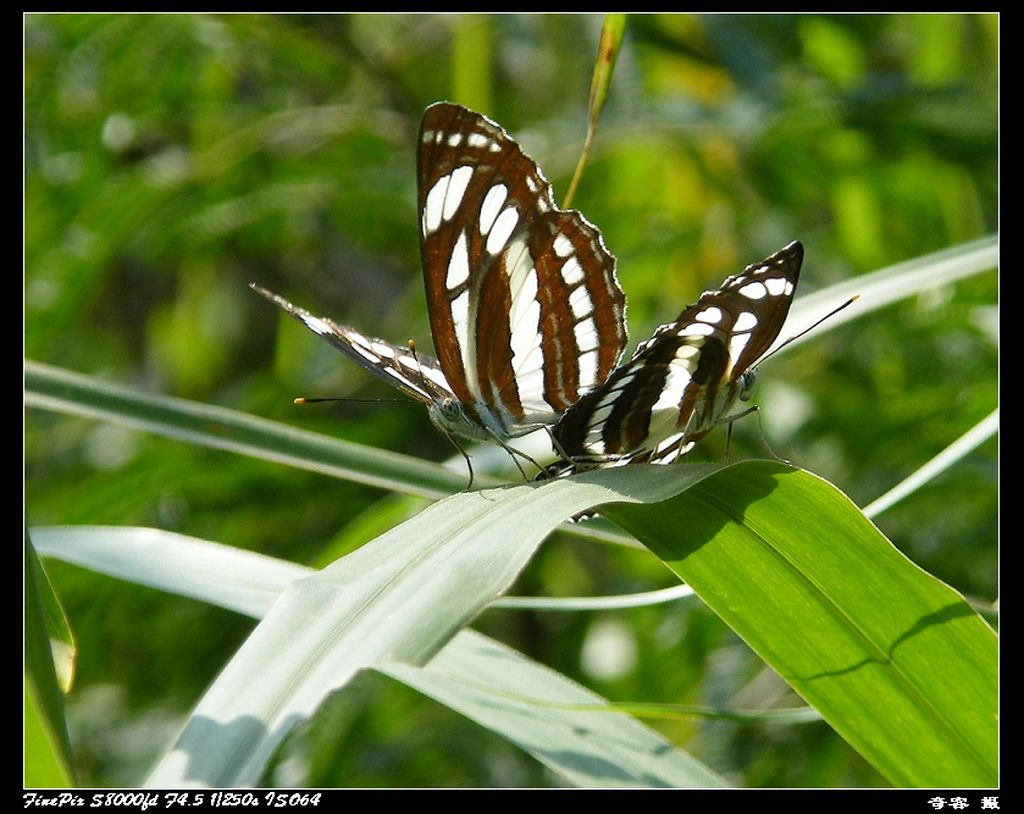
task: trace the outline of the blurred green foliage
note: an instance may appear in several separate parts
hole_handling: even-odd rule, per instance
[[[223,405],[356,441],[440,460],[454,453],[420,407],[388,403],[294,407],[293,395],[392,398],[380,384],[250,292],[250,279],[371,334],[430,347],[420,272],[415,209],[415,136],[421,111],[431,102],[448,98],[486,112],[520,141],[563,195],[582,144],[600,17],[585,15],[32,15],[25,17],[25,356],[146,389]],[[997,226],[997,15],[647,15],[630,18],[600,130],[574,204],[599,226],[619,265],[634,343],[723,278],[797,238],[807,249],[801,292],[990,233]],[[987,274],[865,316],[764,367],[759,390],[767,437],[781,456],[827,477],[863,504],[902,479],[990,412],[997,403],[996,274]],[[380,491],[71,417],[31,409],[26,420],[26,502],[30,525],[69,523],[152,525],[308,563],[373,518]],[[68,700],[72,740],[83,784],[137,784],[184,714],[252,626],[232,614],[50,564],[80,647],[77,685]],[[607,614],[486,613],[477,627],[615,699],[749,707],[797,701],[705,607],[692,602]],[[366,675],[289,740],[270,783],[355,786],[532,786],[560,782],[512,746],[389,680]],[[879,525],[908,556],[967,595],[990,601],[996,596],[996,441],[990,441],[950,472],[879,519]],[[791,728],[693,720],[655,725],[737,784],[760,786],[884,786],[884,781],[823,724]],[[560,595],[628,592],[672,583],[662,566],[641,553],[554,540],[525,573],[516,592]],[[758,453],[756,428],[740,423],[733,454]],[[693,457],[718,458],[725,440],[715,433]],[[610,664],[593,661],[602,641],[623,641]]]

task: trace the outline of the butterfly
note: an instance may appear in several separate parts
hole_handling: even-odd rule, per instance
[[[640,344],[631,359],[614,370],[605,382],[570,406],[552,429],[553,444],[562,459],[541,474],[541,478],[562,476],[590,468],[638,463],[673,463],[716,426],[739,417],[730,413],[736,402],[749,400],[756,380],[756,365],[777,338],[789,312],[804,255],[803,245],[794,241],[781,250],[724,281],[720,288],[703,293],[698,302],[686,308],[675,321],[658,327],[651,338]]]
[[[396,345],[308,312],[258,285],[251,286],[363,367],[427,406],[430,420],[460,447],[453,436],[496,441],[514,453],[507,440],[556,423],[570,405],[605,381],[619,361],[626,342],[625,297],[616,276],[615,263],[597,228],[578,212],[557,209],[551,187],[537,165],[501,127],[485,116],[443,101],[426,108],[419,130],[417,176],[421,257],[429,320],[436,358],[417,352],[414,345]]]

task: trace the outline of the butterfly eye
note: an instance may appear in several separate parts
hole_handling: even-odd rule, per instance
[[[756,384],[756,369],[751,369],[741,374],[740,381],[739,399],[742,401],[748,401],[752,396],[753,390]]]

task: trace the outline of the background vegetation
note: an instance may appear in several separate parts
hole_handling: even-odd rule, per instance
[[[563,195],[580,151],[599,16],[354,16],[32,15],[26,18],[26,357],[137,387],[233,408],[363,443],[442,461],[453,453],[419,407],[383,402],[295,408],[293,395],[391,398],[385,388],[247,289],[250,279],[373,334],[430,347],[415,233],[415,133],[425,105],[446,98],[486,112],[520,141]],[[993,15],[709,16],[631,17],[595,149],[574,204],[598,225],[619,263],[634,343],[726,276],[797,238],[807,247],[801,293],[996,231],[998,18]],[[996,274],[929,292],[827,333],[763,367],[758,392],[767,437],[778,454],[831,480],[863,505],[903,478],[984,417],[997,405]],[[30,409],[26,418],[26,511],[29,524],[152,525],[313,565],[327,563],[412,511],[408,503],[367,487],[74,417]],[[135,785],[253,623],[224,611],[51,563],[50,571],[79,641],[78,676],[69,703],[71,735],[82,783]],[[613,699],[743,707],[794,698],[717,616],[692,601],[612,613],[560,614],[490,611],[475,626]],[[529,786],[559,782],[515,747],[392,680],[367,674],[286,743],[270,782],[346,786]],[[971,597],[996,599],[996,442],[989,441],[943,477],[878,519],[879,527],[915,562]],[[655,725],[737,784],[757,786],[884,785],[884,780],[824,724],[785,727],[690,719]],[[630,592],[674,584],[662,565],[641,552],[554,538],[536,557],[515,592],[561,596]],[[754,422],[737,428],[732,454],[758,451]],[[724,439],[717,433],[693,456],[717,461]]]

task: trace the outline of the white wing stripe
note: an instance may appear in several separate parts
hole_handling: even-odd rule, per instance
[[[368,347],[360,344],[352,343],[351,347],[360,355],[371,362],[376,363],[379,357],[371,351]]]
[[[737,333],[730,338],[729,347],[730,356],[732,360],[737,360],[748,343],[752,335],[751,333]]]
[[[787,279],[775,277],[767,279],[764,284],[768,291],[773,296],[788,295],[792,294],[793,288],[791,283]]]
[[[508,280],[509,293],[514,308],[517,301],[527,295],[523,294],[524,286],[530,283],[529,276],[536,276],[536,271],[526,243],[522,237],[510,243],[504,257],[504,267]],[[531,300],[536,297],[537,289],[537,282],[532,280],[532,293],[528,296]]]
[[[454,329],[459,346],[460,353],[463,363],[466,381],[472,391],[476,392],[476,381],[475,354],[465,352],[470,346],[470,337],[469,288],[452,300],[450,304]]]
[[[570,307],[574,316],[577,320],[581,320],[585,317],[593,312],[593,304],[588,291],[585,286],[579,286],[571,292],[569,299]]]
[[[758,325],[758,320],[755,314],[748,311],[744,311],[739,314],[733,326],[733,330],[739,332],[747,332],[752,330]]]
[[[332,335],[334,330],[321,319],[308,315],[300,315],[302,321],[306,326],[319,335]]]
[[[454,170],[451,174],[451,179],[445,196],[442,217],[446,221],[451,220],[461,203],[469,182],[473,174],[473,167],[465,165]]]
[[[392,347],[381,342],[370,342],[370,349],[379,356],[383,358],[391,359],[395,359],[395,352]]]
[[[703,322],[715,324],[719,323],[723,317],[723,313],[719,307],[711,306],[701,311],[695,315],[696,319]]]
[[[579,380],[580,386],[586,388],[596,381],[598,372],[598,355],[596,351],[590,351],[579,356]]]
[[[422,375],[423,378],[429,379],[445,391],[450,391],[450,386],[443,374],[439,369],[421,366],[413,357],[399,357],[398,360],[403,367],[408,367],[410,370]]]
[[[573,287],[583,282],[585,278],[584,272],[576,257],[570,257],[564,264],[561,270],[561,275],[563,280],[568,287]]]
[[[450,180],[450,175],[445,175],[438,179],[426,196],[423,211],[423,235],[429,235],[436,231],[441,223],[445,197]]]
[[[704,323],[690,323],[677,332],[679,336],[693,336],[698,337],[707,336],[713,334],[716,330],[714,326]]]
[[[537,338],[539,334],[540,304],[536,299],[537,289],[537,276],[535,271],[531,271],[526,277],[521,293],[513,302],[509,315],[510,342],[513,355],[513,367],[517,370],[516,359],[526,357],[534,347],[538,347]]]
[[[565,234],[558,234],[553,241],[553,248],[555,252],[559,257],[564,258],[571,256],[574,252],[574,248],[570,239]]]
[[[598,383],[599,363],[599,350],[600,340],[596,323],[592,317],[581,321],[573,328],[577,347],[580,351],[579,386],[581,390],[589,390]]]
[[[453,292],[468,280],[470,273],[467,233],[463,231],[456,242],[449,260],[445,283],[448,291]]]
[[[763,283],[757,281],[753,281],[746,284],[739,289],[740,294],[752,300],[759,300],[767,296],[768,291]]]
[[[519,221],[519,213],[513,205],[505,208],[497,218],[488,234],[486,248],[489,254],[496,255],[502,251]]]
[[[482,203],[479,220],[479,227],[481,235],[488,235],[499,213],[508,193],[507,187],[501,184],[496,184],[489,189]]]

